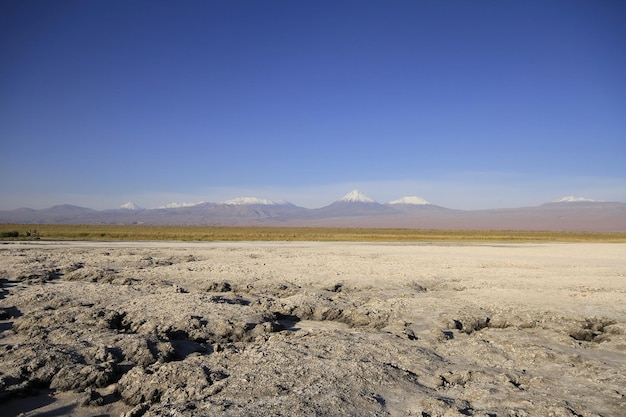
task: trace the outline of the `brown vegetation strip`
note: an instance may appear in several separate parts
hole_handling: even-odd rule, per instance
[[[0,224],[0,235],[5,236],[12,232],[18,231],[19,237],[5,237],[1,239],[92,240],[144,241],[150,240],[195,241],[355,241],[372,242],[447,241],[552,242],[626,242],[626,233],[616,232],[581,232],[494,230],[434,230],[412,229],[337,228],[278,227],[188,226],[109,225],[58,225]],[[30,230],[32,236],[26,236]]]

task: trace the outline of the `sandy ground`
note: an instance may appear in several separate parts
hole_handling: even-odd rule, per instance
[[[626,244],[438,244],[300,243],[83,243],[39,242],[0,244],[0,414],[32,416],[208,416],[290,416],[626,416]]]

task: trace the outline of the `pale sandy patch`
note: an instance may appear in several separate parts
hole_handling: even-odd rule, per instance
[[[317,415],[428,416],[451,415],[551,415],[616,416],[626,413],[626,244],[506,244],[254,242],[218,243],[146,242],[34,242],[0,244],[0,276],[3,280],[0,329],[0,407],[10,414],[94,416],[99,415]]]

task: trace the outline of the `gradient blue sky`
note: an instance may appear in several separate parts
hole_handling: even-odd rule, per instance
[[[42,208],[64,203],[111,209],[129,200],[148,208],[176,201],[221,201],[242,195],[285,200],[307,207],[321,207],[356,187],[380,202],[416,194],[443,206],[468,209],[536,205],[568,195],[626,202],[626,1],[366,1],[118,1],[114,0],[64,1],[1,1],[0,15],[0,210],[21,207]]]

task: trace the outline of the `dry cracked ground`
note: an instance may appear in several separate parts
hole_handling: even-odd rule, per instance
[[[626,416],[626,244],[453,244],[279,243],[172,243],[16,242],[0,244],[0,411],[1,415],[46,416],[293,416]]]

